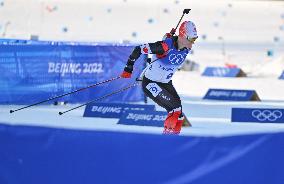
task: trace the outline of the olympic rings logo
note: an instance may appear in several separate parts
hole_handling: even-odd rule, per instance
[[[185,57],[181,54],[170,54],[169,56],[169,60],[171,64],[181,64],[184,60],[185,59],[186,55],[185,56]]]
[[[271,121],[275,121],[283,116],[282,112],[279,110],[272,110],[274,111],[269,110],[265,110],[261,111],[262,110],[253,110],[252,112],[252,116],[258,120],[261,121],[267,121],[265,120]]]

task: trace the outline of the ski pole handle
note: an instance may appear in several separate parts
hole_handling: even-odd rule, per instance
[[[191,12],[191,9],[184,9],[183,12],[183,14],[188,14],[190,10]]]
[[[174,35],[182,19],[184,15],[190,13],[188,12],[192,10],[190,9],[185,9],[184,8],[183,13],[176,27],[174,29],[173,27],[170,33],[172,34],[170,35]]]

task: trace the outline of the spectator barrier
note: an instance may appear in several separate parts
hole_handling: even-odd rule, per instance
[[[164,126],[164,122],[166,118],[168,113],[164,111],[154,111],[150,110],[146,111],[135,111],[127,110],[129,111],[125,111],[120,118],[118,124],[132,125],[147,126],[153,126],[162,127]]]
[[[234,122],[248,122],[267,123],[284,123],[284,109],[274,109],[256,108],[232,108],[231,121]]]
[[[71,42],[48,42],[21,40],[11,40],[1,39],[0,44],[0,104],[29,104],[56,96],[106,80],[120,75],[127,61],[129,55],[134,47],[130,45],[104,44]],[[145,64],[143,55],[135,64],[135,70],[131,79],[120,79],[107,84],[102,85],[74,94],[61,98],[62,101],[70,103],[82,103],[102,96],[107,92],[114,91],[133,83],[140,74]],[[136,87],[118,95],[114,95],[104,100],[106,102],[133,102],[144,101],[144,93],[140,87]]]
[[[15,184],[23,183],[34,184],[61,184],[65,183],[72,184],[82,183],[87,184],[102,183],[106,184],[117,183],[153,184],[162,183],[181,183],[202,184],[206,183],[231,184],[249,183],[266,184],[270,183],[277,184],[282,184],[284,180],[284,161],[283,157],[284,147],[282,143],[284,139],[284,133],[272,133],[236,136],[216,137],[182,136],[169,136],[163,135],[100,131],[61,129],[26,126],[12,126],[2,123],[0,125],[0,183]]]
[[[220,67],[206,67],[206,68],[202,74],[202,76],[215,77],[246,77],[246,75],[240,68],[236,68]]]
[[[209,89],[203,99],[219,100],[238,101],[260,101],[260,99],[258,95],[255,90],[238,90],[220,89]]]
[[[120,118],[123,113],[128,110],[139,111],[155,111],[155,105],[150,105],[136,104],[132,104],[114,103],[91,103],[86,106],[83,117],[93,117],[112,118]]]

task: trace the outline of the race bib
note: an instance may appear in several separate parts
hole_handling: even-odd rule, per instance
[[[146,87],[151,93],[155,98],[162,90],[156,83],[155,83],[149,83]]]

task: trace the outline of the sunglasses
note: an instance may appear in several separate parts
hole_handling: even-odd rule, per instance
[[[186,38],[189,42],[194,43],[198,37],[191,38],[187,36]]]

